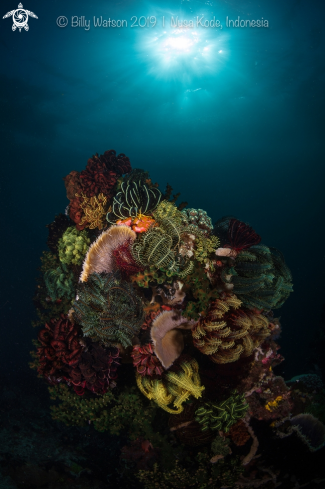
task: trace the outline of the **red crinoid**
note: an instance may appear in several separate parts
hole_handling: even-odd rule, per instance
[[[137,369],[138,373],[143,376],[148,375],[158,375],[160,376],[163,372],[163,368],[158,358],[154,354],[153,345],[150,343],[142,346],[138,345],[134,346],[131,355],[133,359],[133,364]]]
[[[82,197],[75,197],[74,199],[70,201],[69,208],[69,216],[71,220],[75,222],[78,230],[83,230],[86,226],[86,221],[84,225],[79,224],[84,214],[84,213],[80,205],[82,201]]]
[[[228,234],[228,238],[230,243],[230,247],[237,252],[239,252],[252,246],[260,243],[261,237],[248,225],[236,219],[231,219],[229,223]]]
[[[38,339],[41,344],[37,349],[37,353],[39,357],[39,362],[38,373],[45,377],[51,384],[55,384],[61,380],[62,376],[69,372],[73,366],[77,364],[80,358],[83,348],[79,341],[80,331],[78,326],[73,324],[62,314],[60,320],[53,319],[48,323],[46,323],[45,328],[39,332]]]
[[[96,154],[96,155],[89,159],[85,170],[80,173],[80,180],[84,194],[89,197],[102,193],[110,200],[113,194],[113,190],[119,177],[126,173],[130,173],[131,169],[129,158],[122,153],[116,156],[116,150],[110,150],[101,155]]]
[[[85,350],[82,354],[77,365],[69,372],[69,376],[64,377],[67,382],[73,384],[75,392],[79,395],[83,395],[86,389],[94,393],[103,395],[111,388],[115,387],[115,381],[117,378],[117,368],[119,364],[119,350],[115,347],[103,348],[98,342],[93,343],[87,338],[87,351]]]
[[[130,248],[131,240],[127,240],[115,248],[112,253],[114,257],[115,265],[120,271],[123,279],[128,279],[131,275],[136,274],[140,271],[142,271],[144,267],[139,266],[135,261],[132,255]]]
[[[71,171],[67,176],[63,178],[65,185],[67,194],[67,198],[70,200],[74,200],[76,193],[80,194],[82,190],[80,179],[80,175],[79,172],[75,171]]]

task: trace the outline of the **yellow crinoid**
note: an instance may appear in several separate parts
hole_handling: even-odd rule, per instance
[[[100,193],[99,195],[88,198],[82,191],[80,195],[76,193],[76,197],[81,197],[82,199],[80,206],[82,209],[84,214],[78,226],[84,226],[90,229],[96,229],[94,228],[102,229],[106,223],[105,217],[107,212],[107,198],[104,194]]]
[[[137,373],[136,378],[137,384],[140,390],[148,399],[153,400],[157,403],[159,407],[172,414],[179,414],[184,410],[183,403],[188,400],[191,395],[197,399],[202,396],[202,391],[206,388],[201,385],[198,371],[199,367],[195,358],[189,361],[185,361],[180,364],[182,371],[176,372],[166,372],[164,379],[152,379],[149,377],[144,377]],[[169,407],[170,403],[174,405],[175,409]]]
[[[264,407],[270,412],[271,412],[277,409],[280,403],[283,399],[283,397],[281,396],[277,396],[273,401],[269,401]]]
[[[208,355],[213,362],[220,364],[231,363],[236,361],[241,357],[247,357],[251,355],[253,351],[270,333],[268,326],[268,319],[264,316],[247,309],[241,308],[241,301],[233,294],[227,293],[222,299],[218,299],[211,303],[207,316],[200,319],[196,325],[192,330],[193,342],[194,346],[200,350],[203,354]]]

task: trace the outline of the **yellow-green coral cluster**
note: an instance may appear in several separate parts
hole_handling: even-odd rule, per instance
[[[210,463],[208,454],[199,452],[195,459],[190,461],[192,465],[195,461],[196,471],[186,469],[177,459],[173,470],[160,470],[156,463],[152,470],[140,470],[137,477],[142,484],[143,489],[183,489],[187,487],[192,487],[196,489],[218,489],[222,487],[236,488],[240,486],[234,485],[244,471],[239,457],[234,457],[228,462],[221,460],[214,464]]]
[[[88,250],[90,244],[90,240],[85,230],[81,231],[78,231],[75,226],[67,228],[67,229],[59,240],[58,245],[59,257],[61,262],[67,264],[80,265],[83,261],[84,257]]]
[[[208,259],[211,258],[211,254],[213,254],[220,244],[220,239],[216,236],[212,236],[208,238],[202,234],[197,236],[195,240],[194,257],[195,255],[196,260],[202,263],[212,261]]]
[[[119,435],[122,431],[127,430],[131,439],[135,439],[140,436],[148,435],[150,428],[150,424],[155,412],[155,405],[147,405],[147,402],[135,387],[128,388],[115,397],[111,390],[99,397],[91,398],[84,398],[69,390],[65,384],[60,384],[49,388],[52,400],[60,401],[60,404],[51,407],[52,415],[53,419],[60,421],[69,426],[85,426],[92,423],[96,430],[101,432],[108,431],[112,434]]]

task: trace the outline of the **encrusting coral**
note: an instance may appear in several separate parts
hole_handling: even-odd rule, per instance
[[[125,435],[133,442],[124,446],[120,462],[130,466],[124,468],[146,488],[195,487],[199,488],[248,487],[249,477],[238,479],[244,468],[250,473],[259,445],[257,424],[261,422],[268,423],[268,429],[280,429],[292,431],[315,428],[315,441],[309,438],[316,450],[323,444],[323,427],[309,418],[296,418],[299,413],[292,390],[272,369],[283,360],[274,341],[280,332],[280,324],[271,311],[286,302],[292,290],[292,277],[281,253],[274,248],[261,244],[261,237],[247,224],[230,215],[222,218],[213,226],[210,218],[203,209],[185,208],[187,203],[175,204],[179,194],[173,195],[169,183],[164,194],[152,182],[147,171],[132,168],[125,154],[109,150],[88,160],[86,168],[80,172],[72,171],[64,179],[69,204],[65,215],[59,214],[49,226],[48,245],[51,251],[44,253],[34,301],[38,315],[37,327],[41,325],[31,365],[50,385],[51,397],[58,403],[52,409],[53,418],[78,427],[93,425],[96,430]],[[254,479],[255,488],[264,482]],[[186,468],[187,460],[196,466]],[[289,417],[294,407],[296,416]]]
[[[209,236],[213,229],[213,225],[211,219],[203,209],[197,209],[190,208],[182,210],[183,215],[184,213],[185,218],[188,223],[196,226],[203,232],[205,236]]]

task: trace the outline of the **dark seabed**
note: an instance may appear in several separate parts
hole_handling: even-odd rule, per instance
[[[0,183],[2,236],[0,378],[0,488],[179,488],[325,488],[325,388],[325,293],[324,160],[325,152],[325,63],[324,2],[317,0],[264,1],[250,0],[191,0],[150,2],[130,0],[47,2],[33,0],[23,5],[7,0],[1,3],[2,15],[0,37],[1,178]],[[294,291],[274,314],[250,304],[256,314],[265,313],[270,324],[281,324],[281,335],[273,334],[255,344],[250,356],[223,366],[212,362],[202,350],[193,347],[190,330],[183,330],[184,350],[172,368],[178,376],[183,363],[194,357],[205,392],[202,399],[187,398],[180,423],[200,427],[195,409],[207,409],[238,392],[251,402],[240,427],[248,438],[241,444],[221,426],[213,433],[220,446],[211,451],[212,437],[197,445],[191,442],[201,431],[179,435],[179,423],[138,390],[131,355],[119,349],[121,360],[114,390],[112,376],[100,393],[79,381],[85,393],[73,389],[66,370],[57,369],[48,383],[29,367],[34,342],[46,322],[68,312],[76,294],[81,263],[67,268],[74,286],[70,299],[65,293],[50,297],[40,275],[51,268],[48,262],[40,272],[42,251],[58,260],[57,242],[67,227],[77,224],[71,213],[55,241],[56,256],[46,245],[49,231],[47,227],[69,204],[63,179],[72,171],[83,172],[89,158],[113,149],[128,156],[132,167],[146,170],[163,195],[168,183],[180,195],[176,205],[186,200],[189,208],[205,210],[213,223],[227,215],[251,226],[266,246],[280,250],[291,272]],[[105,422],[94,421],[90,406],[114,392],[115,397]],[[67,383],[74,398],[63,407],[49,396],[49,382],[56,391]],[[144,307],[149,307],[150,293],[133,282]],[[187,308],[195,290],[188,285],[186,300],[175,309],[179,315]],[[82,423],[73,417],[87,400],[89,412]],[[95,241],[103,230],[97,227],[86,231],[90,243]],[[230,258],[216,264],[228,275],[234,259]],[[148,329],[135,335],[142,346],[150,340]],[[228,233],[219,246],[232,246],[239,255],[243,248],[227,241]],[[101,378],[100,352],[91,366]],[[42,370],[36,357],[40,376],[49,378],[49,366]],[[83,354],[96,349],[87,343]],[[245,457],[255,449],[250,461],[245,464]],[[42,311],[46,300],[51,310]],[[111,344],[99,347],[108,352]],[[213,455],[221,459],[211,464]],[[36,317],[35,306],[43,315]],[[30,323],[40,320],[36,329]]]

